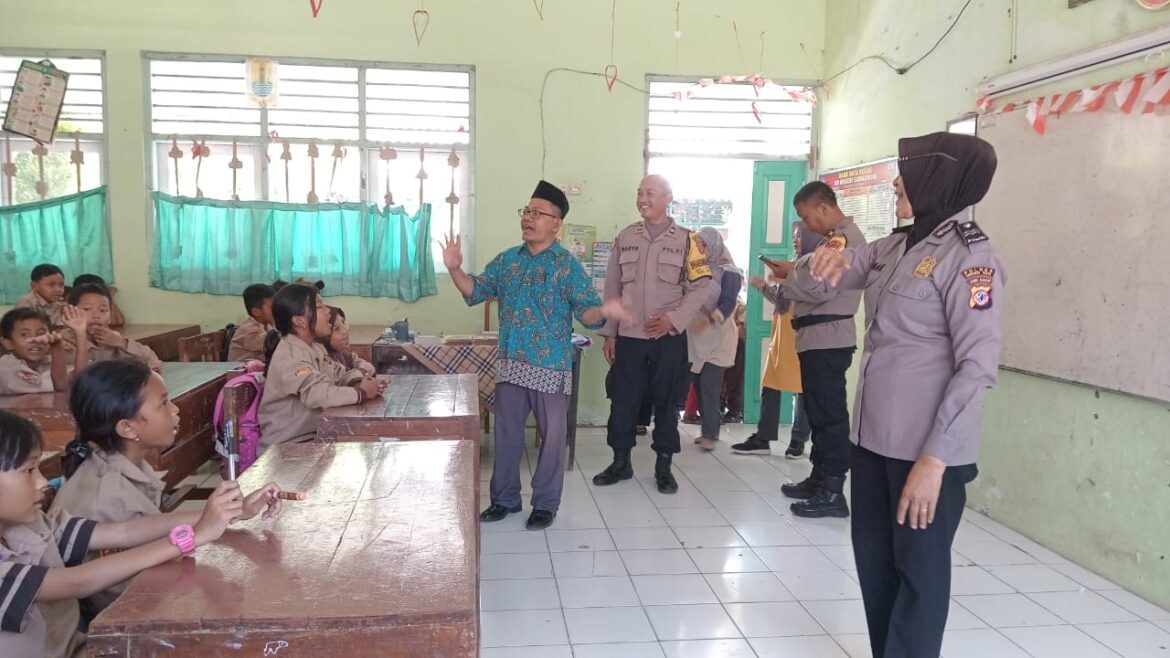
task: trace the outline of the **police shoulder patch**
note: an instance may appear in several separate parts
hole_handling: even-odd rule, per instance
[[[842,234],[838,234],[829,238],[825,246],[835,251],[843,252],[847,245],[847,240],[846,236]]]
[[[989,239],[976,223],[973,221],[962,222],[956,224],[956,229],[961,240],[969,247],[977,243],[989,241]]]
[[[299,378],[304,377],[308,375],[312,372],[312,369],[308,367],[304,367],[296,371],[293,375]]]
[[[975,267],[962,270],[962,275],[966,280],[970,288],[969,308],[976,310],[985,310],[992,307],[992,285],[996,269],[989,267]]]

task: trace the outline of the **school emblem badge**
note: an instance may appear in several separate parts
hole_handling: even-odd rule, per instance
[[[987,267],[968,268],[962,272],[970,287],[969,307],[976,310],[985,310],[992,307],[992,285],[995,269]]]
[[[937,264],[937,259],[932,256],[925,256],[916,267],[913,274],[917,278],[928,278]]]

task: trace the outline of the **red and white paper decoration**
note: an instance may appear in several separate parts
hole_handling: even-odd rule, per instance
[[[985,96],[976,101],[980,114],[999,114],[1026,107],[1026,118],[1038,134],[1045,134],[1048,116],[1070,113],[1091,113],[1106,110],[1129,114],[1150,114],[1161,108],[1170,107],[1170,66],[1152,72],[1142,73],[1120,80],[1096,85],[1082,89],[1020,102],[1013,102],[997,107],[993,98]]]

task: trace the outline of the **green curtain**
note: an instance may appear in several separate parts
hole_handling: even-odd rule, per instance
[[[112,284],[113,276],[109,223],[107,213],[107,188],[103,186],[89,191],[34,203],[0,207],[0,303],[11,304],[28,291],[31,270],[39,263],[53,263],[64,271],[67,285],[77,275],[85,273],[97,274]]]
[[[430,204],[426,204],[412,217],[402,207],[380,208],[358,204],[294,204],[270,202],[236,202],[171,196],[154,191],[155,226],[150,278],[153,287],[186,292],[237,295],[249,284],[301,277],[325,281],[327,293],[373,297],[395,297],[409,302],[437,293],[434,265],[430,245]]]

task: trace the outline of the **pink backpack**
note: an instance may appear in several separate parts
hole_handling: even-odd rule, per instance
[[[239,459],[237,466],[237,476],[256,461],[258,446],[261,434],[258,418],[258,410],[264,390],[264,382],[263,363],[258,371],[248,367],[251,364],[245,364],[246,373],[230,379],[224,387],[246,383],[254,388],[256,395],[251,404],[238,418],[238,427],[232,428],[237,447]],[[225,400],[222,389],[216,400],[213,416],[213,422],[217,451],[222,455],[222,440],[225,422],[223,405]],[[226,455],[225,460],[221,466],[221,477],[228,479]]]

